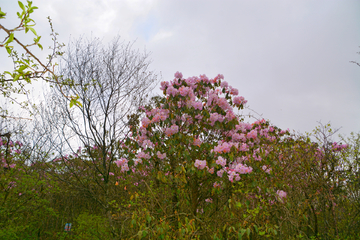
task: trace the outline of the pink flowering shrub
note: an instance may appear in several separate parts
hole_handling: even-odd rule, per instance
[[[154,98],[151,105],[147,106],[140,110],[147,115],[141,119],[141,125],[132,126],[132,136],[126,142],[130,170],[133,166],[135,171],[142,171],[147,168],[148,177],[153,176],[158,187],[162,186],[169,191],[171,203],[169,214],[174,214],[179,211],[189,211],[193,214],[197,214],[201,210],[203,217],[215,210],[221,202],[231,199],[236,202],[251,199],[254,207],[261,203],[262,199],[275,200],[278,195],[270,180],[275,177],[268,169],[274,169],[272,158],[275,154],[269,155],[273,145],[282,141],[288,133],[270,125],[267,121],[263,120],[247,123],[237,116],[236,111],[242,109],[247,102],[244,97],[238,96],[239,92],[224,81],[222,74],[210,79],[204,75],[184,79],[182,73],[177,72],[173,81],[160,83],[164,98]],[[231,195],[230,191],[240,191],[240,186],[246,186],[247,195]],[[203,205],[211,202],[205,199],[212,199],[212,205]],[[258,197],[253,198],[252,192],[257,193]],[[258,186],[268,191],[258,190]],[[240,214],[240,208],[238,213],[233,209],[234,214]],[[270,168],[263,169],[264,164]],[[147,153],[147,157],[140,157]],[[141,163],[136,159],[142,159]],[[179,192],[175,189],[183,189]],[[186,201],[188,206],[183,205]],[[262,206],[264,212],[266,207]]]

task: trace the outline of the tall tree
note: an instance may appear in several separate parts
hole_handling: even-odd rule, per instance
[[[122,43],[118,36],[108,46],[104,46],[99,39],[86,40],[82,39],[70,43],[69,47],[60,64],[59,76],[64,84],[62,86],[54,85],[48,100],[42,108],[42,124],[47,124],[49,128],[39,125],[44,134],[50,134],[58,146],[57,150],[60,161],[55,162],[64,166],[63,170],[73,174],[60,174],[54,173],[58,178],[80,190],[95,201],[107,212],[109,205],[109,189],[111,170],[114,166],[113,162],[121,157],[120,150],[120,143],[129,133],[129,116],[134,113],[144,103],[154,86],[157,76],[149,68],[149,54],[140,52],[132,49],[132,43]],[[79,96],[79,101],[83,104],[73,106],[71,99],[65,98],[63,94]],[[73,161],[68,161],[64,155],[69,153],[79,157]],[[50,133],[42,129],[52,129]],[[80,164],[83,171],[78,172]],[[78,150],[79,146],[83,146],[83,150]],[[87,177],[82,175],[86,173]]]

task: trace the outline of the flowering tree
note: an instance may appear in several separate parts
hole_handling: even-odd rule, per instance
[[[170,196],[168,209],[158,204],[164,215],[172,215],[174,228],[178,228],[178,214],[186,214],[199,218],[199,225],[204,234],[211,230],[200,223],[224,214],[223,222],[217,223],[220,229],[226,226],[221,234],[225,235],[236,220],[237,227],[250,229],[247,223],[261,212],[264,212],[268,204],[277,202],[282,204],[287,195],[281,183],[272,181],[275,176],[272,172],[276,167],[276,153],[272,151],[275,145],[282,141],[287,132],[272,126],[264,120],[257,121],[252,124],[243,122],[243,119],[234,112],[234,107],[242,110],[247,101],[242,97],[238,95],[238,90],[228,85],[221,74],[210,80],[205,75],[184,79],[181,73],[177,72],[173,81],[160,83],[165,96],[161,98],[154,98],[152,106],[142,107],[141,111],[147,114],[141,120],[141,126],[137,127],[136,123],[132,126],[133,136],[126,143],[128,147],[127,158],[122,159],[117,162],[122,171],[136,170],[145,172],[154,179],[154,188],[163,186],[164,196]],[[243,223],[239,224],[234,217],[245,212],[252,211]],[[234,218],[229,218],[231,214]]]

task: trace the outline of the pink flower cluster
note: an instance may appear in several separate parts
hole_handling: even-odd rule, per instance
[[[182,79],[183,76],[182,73],[177,71],[174,75],[176,77],[174,78],[181,79]]]
[[[166,128],[165,133],[167,136],[170,136],[178,132],[179,131],[179,127],[177,125],[173,124],[170,128]]]
[[[223,167],[227,166],[226,165],[226,159],[222,158],[224,157],[219,156],[218,159],[217,161],[216,159],[216,164],[221,165]]]
[[[283,202],[283,199],[287,197],[287,193],[285,191],[281,190],[277,190],[276,195],[277,193],[278,199],[280,202]]]
[[[199,146],[203,143],[202,142],[199,138],[195,139],[194,140],[193,145],[198,146]]]
[[[257,131],[256,130],[252,130],[247,134],[247,138],[250,139],[256,139],[257,137]]]
[[[240,96],[239,97],[235,97],[233,100],[234,104],[237,106],[243,105],[247,103],[247,100],[244,99],[244,97]]]
[[[240,174],[246,174],[251,173],[253,169],[252,168],[252,167],[247,166],[240,163],[236,164],[236,165],[234,169],[234,171]]]
[[[268,166],[264,165],[262,166],[262,170],[269,174],[270,174],[271,170],[272,169]]]
[[[123,172],[125,171],[129,171],[128,162],[128,160],[124,158],[122,158],[116,161],[114,161],[118,167],[121,167],[121,171]]]
[[[230,152],[231,147],[232,145],[226,142],[223,142],[223,143],[215,147],[214,147],[213,151],[217,153],[225,153]]]
[[[344,149],[348,148],[348,145],[346,144],[339,144],[336,142],[335,141],[332,145],[332,150],[335,151],[342,151]]]
[[[145,117],[142,120],[142,126],[143,128],[147,128],[149,124],[159,122],[161,119],[161,121],[165,121],[168,117],[168,110],[161,109],[155,108],[157,109],[152,109],[151,111],[147,112],[147,117]],[[152,117],[151,121],[148,117],[151,117],[152,115]]]
[[[199,169],[201,170],[205,168],[207,164],[206,160],[201,161],[203,160],[196,160],[194,166]]]
[[[8,164],[4,158],[2,158],[0,167],[7,168],[15,168],[16,164],[15,163],[9,164]]]
[[[135,156],[138,158],[146,159],[150,159],[150,155],[144,152],[140,152]]]
[[[166,158],[166,153],[163,153],[162,155],[162,153],[158,151],[157,153],[157,157],[162,160],[162,159]]]
[[[211,126],[215,126],[214,125],[216,121],[223,122],[224,120],[224,116],[220,114],[216,113],[212,113],[211,112],[210,117],[209,119],[211,123],[210,124]]]
[[[202,102],[192,101],[191,102],[191,106],[196,109],[201,110],[202,110],[203,106]]]

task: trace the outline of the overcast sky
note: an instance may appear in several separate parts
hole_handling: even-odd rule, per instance
[[[360,51],[360,0],[303,0],[299,1],[279,0],[227,0],[67,0],[33,0],[33,4],[39,7],[34,14],[38,33],[47,39],[49,28],[46,17],[51,16],[55,30],[59,33],[60,42],[68,43],[70,38],[75,39],[81,35],[99,37],[106,43],[119,34],[125,42],[136,40],[135,48],[144,49],[151,52],[152,63],[151,69],[162,74],[162,80],[172,80],[175,72],[180,71],[186,77],[204,74],[211,78],[220,73],[230,85],[239,89],[239,94],[248,99],[248,106],[279,127],[285,129],[289,128],[300,132],[311,131],[320,121],[324,123],[331,122],[334,128],[342,128],[339,132],[348,135],[351,131],[360,132],[360,67],[349,62],[354,61],[360,62],[360,55],[355,53]],[[8,12],[8,19],[1,22],[10,27],[17,25],[15,12],[18,11],[17,0],[0,0],[1,11]],[[49,43],[44,39],[44,46]],[[0,53],[4,57],[3,49]]]

